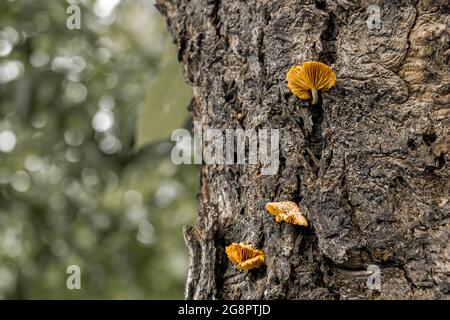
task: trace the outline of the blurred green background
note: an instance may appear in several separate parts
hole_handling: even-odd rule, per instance
[[[182,235],[182,226],[195,222],[198,168],[194,166],[175,166],[169,157],[174,143],[170,141],[170,133],[177,127],[188,127],[189,117],[186,108],[192,92],[183,82],[174,47],[166,30],[165,21],[155,9],[153,0],[0,0],[0,299],[163,299],[182,298],[188,259]],[[66,269],[70,264],[81,267],[81,290],[68,290]],[[70,4],[78,5],[81,10],[81,30],[69,30],[65,22],[70,15],[66,11]]]

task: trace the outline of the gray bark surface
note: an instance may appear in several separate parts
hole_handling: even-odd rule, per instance
[[[198,224],[184,229],[190,256],[185,298],[199,299],[450,299],[450,69],[449,2],[426,0],[366,1],[348,0],[326,1],[262,0],[234,1],[216,0],[157,0],[157,7],[167,18],[169,28],[178,46],[186,80],[193,88],[192,112],[194,120],[212,128],[280,128],[280,168],[275,176],[260,175],[261,165],[202,165]],[[315,108],[293,96],[287,87],[285,76],[289,67],[307,60],[317,60],[329,64],[336,72],[337,84],[329,93],[322,95],[323,102]],[[241,240],[267,252],[266,266],[247,272],[238,270],[226,257],[225,246]],[[307,229],[277,222],[263,208],[268,201],[292,200],[298,202],[312,225]],[[381,291],[367,289],[365,268],[373,263],[381,268]],[[366,24],[368,5],[380,5],[382,30],[370,30]]]

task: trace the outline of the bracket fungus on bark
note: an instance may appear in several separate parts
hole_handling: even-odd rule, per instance
[[[325,92],[331,89],[336,83],[336,76],[330,67],[323,63],[315,61],[308,61],[299,66],[292,66],[287,73],[288,88],[298,97],[303,100],[310,100],[312,97],[312,105],[316,105],[319,101],[319,92]]]
[[[249,270],[256,267],[263,265],[265,260],[266,255],[263,251],[258,249],[254,249],[251,245],[240,242],[242,243],[233,243],[226,247],[226,253],[228,257],[233,263],[237,264],[237,269]]]
[[[291,224],[308,227],[308,222],[302,213],[299,207],[295,202],[289,201],[284,201],[282,202],[271,202],[266,204],[266,210],[270,213],[275,216],[275,222],[285,221]]]

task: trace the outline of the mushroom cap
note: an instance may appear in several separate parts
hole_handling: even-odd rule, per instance
[[[336,83],[336,75],[328,65],[315,61],[308,61],[299,66],[292,66],[289,70],[287,74],[288,87],[297,97],[303,100],[307,100],[311,99],[311,89],[315,89],[324,92],[330,90]]]
[[[275,216],[275,222],[285,221],[291,224],[308,227],[308,221],[302,213],[299,207],[295,202],[289,201],[283,201],[281,202],[271,202],[266,204],[266,210],[270,213]]]
[[[229,259],[237,265],[238,269],[248,270],[261,265],[264,264],[265,256],[264,252],[261,250],[255,249],[250,245],[240,242],[242,243],[233,243],[226,247],[226,253]]]

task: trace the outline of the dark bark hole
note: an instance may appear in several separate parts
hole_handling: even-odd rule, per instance
[[[316,8],[324,11],[326,10],[326,1],[324,0],[319,0],[317,1],[316,2]]]
[[[446,162],[444,153],[441,153],[439,157],[436,158],[436,162],[438,169],[442,169],[445,165]]]
[[[322,100],[320,100],[319,104],[315,106],[310,106],[309,109],[310,110],[313,123],[312,131],[308,137],[308,141],[312,151],[317,160],[320,160],[322,155],[323,142],[322,131],[322,126],[324,118],[324,111],[322,107]],[[314,161],[311,161],[311,165],[315,166]]]
[[[253,281],[265,277],[265,276],[267,272],[267,266],[265,265],[260,266],[260,267],[249,270],[249,272],[251,276]]]
[[[216,285],[219,292],[223,287],[224,283],[224,279],[219,275],[224,274],[224,273],[227,268],[228,260],[225,260],[224,257],[223,253],[225,252],[226,242],[225,238],[219,234],[215,234],[214,237],[217,250],[216,251],[216,262],[215,275]]]
[[[415,150],[417,149],[417,145],[414,139],[408,139],[407,144],[407,145],[411,150]]]
[[[300,175],[297,175],[296,178],[296,191],[293,197],[293,201],[297,203],[297,204],[301,202],[301,197],[301,179]]]
[[[178,44],[178,48],[177,57],[178,61],[183,61],[183,56],[185,51],[187,47],[187,41],[184,37],[180,37],[179,43]]]
[[[398,183],[399,184],[404,187],[405,185],[406,187],[406,180],[401,176],[397,176],[394,180],[394,185],[395,187]]]
[[[442,169],[445,165],[446,164],[445,155],[444,153],[441,153],[440,156],[435,158],[435,165],[433,166],[426,166],[424,172],[427,174],[433,174],[436,169]]]
[[[235,81],[233,79],[230,83],[224,82],[223,86],[223,90],[225,94],[224,97],[225,103],[229,103],[233,106],[235,106],[236,99],[237,93],[237,86]],[[239,110],[238,110],[236,111],[241,111]]]
[[[217,35],[219,35],[219,32],[221,23],[219,13],[220,5],[221,1],[217,0],[213,0],[212,3],[212,4],[209,9],[210,10],[208,15],[211,17],[211,20],[214,26],[216,26],[215,30]]]
[[[423,137],[423,141],[429,146],[433,144],[437,139],[437,136],[435,132],[433,130],[432,132],[428,132],[423,134],[422,137]]]
[[[322,51],[319,58],[324,62],[329,65],[333,64],[336,59],[336,41],[337,35],[339,31],[336,22],[336,18],[332,11],[328,12],[329,16],[326,27],[320,38],[322,45]],[[319,9],[323,11],[327,11],[326,1],[317,1],[315,6]]]
[[[322,100],[318,105],[309,107],[310,112],[311,112],[313,123],[313,131],[312,136],[316,136],[319,130],[321,131],[321,124],[323,120],[324,116],[324,111],[322,107]],[[322,137],[320,133],[320,140],[321,138]]]
[[[426,175],[427,174],[429,175],[433,174],[436,168],[433,166],[426,166],[424,171]]]

